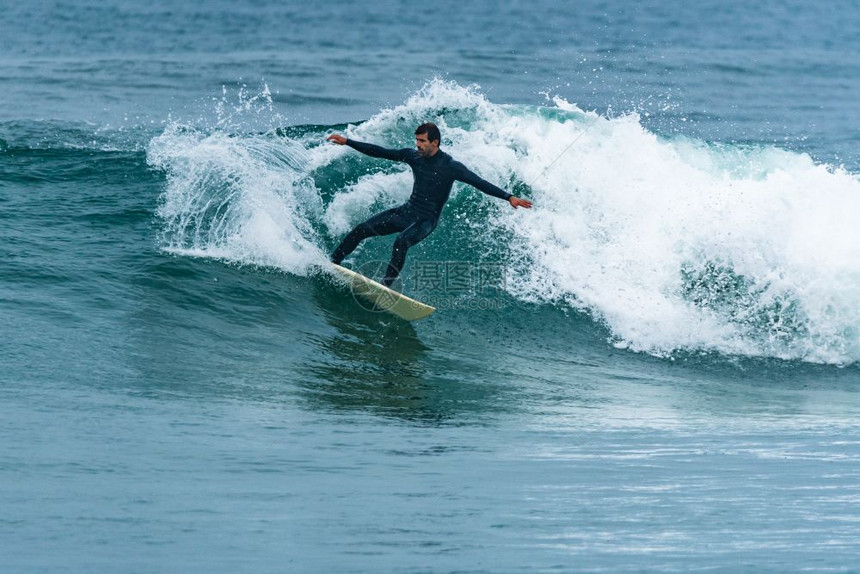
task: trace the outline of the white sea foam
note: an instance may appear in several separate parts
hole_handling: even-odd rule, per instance
[[[635,115],[613,120],[598,118],[592,126],[553,126],[559,141],[580,137],[575,146],[533,183],[538,207],[533,217],[508,218],[508,225],[523,242],[522,253],[529,254],[534,265],[520,276],[515,288],[533,298],[563,301],[589,309],[609,325],[620,345],[658,354],[680,349],[709,350],[830,362],[853,361],[858,352],[852,326],[857,324],[860,270],[860,233],[850,214],[860,209],[860,184],[855,176],[814,164],[808,156],[774,149],[728,150],[684,140],[662,140],[641,127]],[[537,168],[528,152],[523,159],[523,174],[528,178]],[[529,148],[559,147],[547,140],[532,140]]]
[[[390,147],[411,147],[415,125],[435,120],[442,128],[444,149],[489,180],[504,187],[515,183],[535,200],[534,210],[511,210],[503,202],[487,197],[490,217],[467,229],[471,240],[480,243],[483,232],[509,237],[509,249],[498,254],[508,262],[507,291],[523,301],[576,307],[607,324],[617,345],[658,355],[684,350],[773,357],[842,364],[860,359],[857,329],[860,319],[860,232],[854,221],[860,210],[860,183],[856,175],[814,162],[809,156],[772,147],[718,145],[685,138],[663,138],[645,129],[635,114],[609,119],[557,98],[550,107],[496,105],[478,91],[435,79],[403,104],[347,129],[348,136]],[[397,204],[407,197],[412,180],[407,168],[395,164],[353,177],[341,190],[318,190],[332,196],[324,205],[308,174],[343,162],[353,150],[319,143],[324,133],[302,142],[255,137],[239,138],[171,129],[149,146],[150,163],[168,172],[168,187],[159,211],[165,222],[167,246],[207,251],[244,262],[273,264],[300,275],[324,257],[320,233],[338,237],[377,207]],[[453,197],[474,192],[458,186]]]
[[[319,246],[320,242],[311,222],[322,207],[314,185],[304,177],[307,155],[303,147],[288,140],[275,140],[265,136],[233,137],[218,131],[208,134],[173,125],[151,142],[148,151],[148,163],[167,172],[167,186],[157,212],[164,222],[161,235],[165,249],[177,252],[219,258],[247,264],[275,266],[296,274],[305,275],[323,256]]]

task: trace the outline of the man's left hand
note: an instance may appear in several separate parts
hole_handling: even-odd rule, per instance
[[[521,207],[529,209],[533,206],[532,202],[524,199],[519,198],[515,196],[511,196],[508,201],[515,209]]]

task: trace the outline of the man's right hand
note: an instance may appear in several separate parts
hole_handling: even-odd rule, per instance
[[[328,135],[327,140],[339,145],[345,145],[347,141],[347,138],[341,135],[337,134],[333,134],[329,136]]]
[[[512,196],[508,200],[512,207],[516,208],[521,207],[528,209],[531,209],[533,205],[531,201],[519,198],[520,197]]]

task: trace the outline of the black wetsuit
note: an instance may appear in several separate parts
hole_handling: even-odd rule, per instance
[[[369,237],[399,233],[394,245],[392,256],[383,283],[388,286],[396,279],[403,267],[408,249],[425,238],[435,229],[444,206],[450,195],[454,181],[460,181],[470,185],[487,194],[507,201],[512,195],[484,180],[441,150],[430,157],[422,157],[417,150],[408,148],[396,150],[347,139],[347,145],[369,156],[407,163],[413,169],[414,181],[412,194],[405,204],[379,213],[356,227],[344,239],[331,255],[331,260],[338,264],[357,247],[360,242]]]

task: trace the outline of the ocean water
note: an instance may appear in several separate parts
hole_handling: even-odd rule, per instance
[[[330,572],[852,572],[860,549],[860,190],[860,41],[852,25],[860,16],[856,3],[586,2],[340,3],[205,0],[197,3],[103,1],[3,3],[0,90],[0,569],[5,572],[179,571]],[[515,210],[466,186],[457,186],[435,233],[410,251],[400,288],[440,308],[425,321],[410,324],[364,308],[322,268],[327,254],[355,223],[408,197],[412,175],[402,167],[324,142],[332,132],[391,147],[411,147],[414,127],[425,120],[442,126],[443,148],[482,176],[536,204],[533,210]],[[346,262],[369,273],[390,254],[391,237],[367,241]]]

